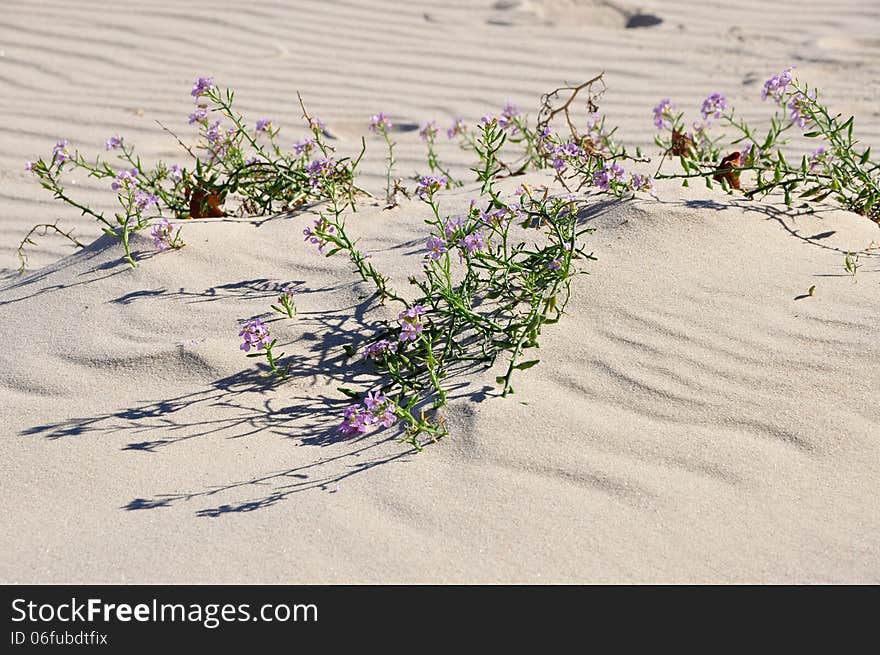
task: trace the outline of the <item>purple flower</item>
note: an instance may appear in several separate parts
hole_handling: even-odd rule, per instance
[[[155,194],[139,190],[134,193],[134,206],[140,211],[144,211],[151,205],[158,207],[159,201],[158,197]]]
[[[570,161],[574,160],[578,161],[582,159],[584,154],[582,148],[572,141],[568,141],[557,145],[553,148],[553,158],[552,165],[557,171],[561,171],[565,169]]]
[[[215,88],[213,77],[199,77],[197,81],[193,85],[191,92],[192,96],[197,99],[201,96]]]
[[[153,226],[150,233],[156,248],[163,251],[173,246],[175,238],[175,226],[163,217],[158,223]]]
[[[394,411],[395,405],[393,401],[382,394],[371,391],[366,397],[362,404],[353,405],[345,409],[343,413],[344,418],[338,428],[339,432],[346,436],[357,436],[366,433],[370,426],[379,425],[387,428],[392,426],[398,421]]]
[[[399,336],[399,341],[416,341],[423,330],[423,326],[420,319],[424,314],[424,308],[420,305],[414,305],[414,306],[400,313],[398,318],[401,328]]]
[[[293,144],[292,149],[296,155],[301,156],[310,154],[316,145],[315,139],[308,138],[310,139],[304,139]]]
[[[364,359],[369,359],[378,362],[382,362],[389,353],[396,353],[398,349],[397,343],[386,339],[382,339],[374,343],[367,345],[364,350]]]
[[[269,330],[259,317],[246,322],[239,334],[239,337],[243,338],[243,342],[239,348],[248,353],[253,347],[257,350],[263,350],[268,344]]]
[[[435,236],[431,236],[426,243],[426,247],[428,251],[428,257],[436,261],[440,259],[444,253],[446,253],[448,249],[445,241]]]
[[[363,407],[368,413],[367,424],[378,424],[385,428],[390,427],[396,423],[397,418],[394,412],[394,403],[382,393],[371,392],[364,398]]]
[[[446,176],[434,176],[428,175],[422,177],[417,186],[416,191],[420,198],[427,196],[430,198],[438,191],[443,188],[447,188],[448,182]]]
[[[607,191],[611,189],[614,182],[618,182],[624,178],[625,171],[619,164],[613,163],[607,164],[600,170],[595,172],[593,176],[593,184],[602,190]]]
[[[815,100],[815,91],[810,91],[808,97],[799,92],[791,97],[787,105],[790,112],[790,116],[792,123],[803,129],[806,125],[808,120],[808,111],[807,107],[810,101]]]
[[[451,240],[455,234],[462,230],[466,221],[465,217],[460,217],[449,218],[443,225],[445,236],[447,240]]]
[[[266,132],[271,130],[273,126],[271,119],[259,119],[256,123],[256,132]]]
[[[703,101],[701,109],[701,115],[705,120],[711,116],[715,118],[720,118],[723,112],[727,107],[727,100],[724,94],[716,92],[711,94]]]
[[[114,150],[119,148],[123,145],[124,138],[119,136],[112,136],[105,141],[105,149],[108,151]]]
[[[466,236],[459,242],[459,246],[465,250],[466,250],[468,255],[472,255],[476,252],[485,249],[485,242],[480,232],[475,232]]]
[[[205,136],[208,141],[213,144],[217,144],[223,138],[223,134],[220,128],[220,120],[213,122],[205,131]]]
[[[661,130],[672,127],[674,106],[669,98],[664,98],[653,109],[654,123],[657,129]]]
[[[111,184],[111,188],[116,191],[129,189],[133,185],[137,183],[137,179],[138,171],[135,169],[131,169],[126,171],[122,171],[118,173]]]
[[[183,178],[183,169],[177,164],[173,164],[169,170],[171,178],[176,181],[181,181]]]
[[[456,136],[464,135],[467,130],[467,126],[464,122],[462,118],[455,118],[451,126],[447,130],[447,138],[452,139]]]
[[[740,153],[741,163],[742,161],[744,165],[747,161],[757,159],[760,155],[762,151],[753,144],[748,144]]]
[[[499,207],[487,212],[480,209],[479,214],[480,220],[487,225],[500,225],[511,220],[515,217],[516,211],[508,207]]]
[[[57,163],[62,163],[70,159],[69,146],[69,140],[64,139],[58,142],[57,142],[53,149],[53,154],[54,158]]]
[[[305,241],[318,245],[320,251],[327,242],[327,235],[332,234],[335,229],[324,216],[314,219],[312,227],[306,227],[303,231]]]
[[[324,121],[317,117],[311,117],[309,120],[309,125],[310,129],[314,132],[319,132],[324,130],[326,126]]]
[[[438,132],[436,121],[432,120],[425,124],[419,132],[419,137],[424,141],[434,140]]]
[[[207,109],[203,108],[198,108],[190,113],[188,120],[189,124],[200,123],[207,123],[208,113]]]
[[[354,436],[366,433],[368,426],[367,420],[369,416],[368,412],[359,404],[354,406],[349,407],[344,410],[344,419],[337,429],[345,436]]]
[[[549,126],[545,126],[536,136],[536,141],[538,145],[542,146],[548,142],[551,135],[551,131]]]
[[[24,170],[29,172],[33,172],[35,169],[36,164],[32,161],[27,161],[24,166]]]
[[[821,147],[810,153],[809,160],[808,159],[810,173],[814,171],[821,165],[824,165],[828,157],[828,153],[827,148]]]
[[[507,100],[501,114],[500,114],[497,119],[501,128],[510,132],[517,132],[517,127],[514,121],[521,113],[518,107]]]
[[[791,73],[794,67],[790,67],[780,73],[770,78],[764,82],[761,96],[764,101],[767,97],[771,97],[778,103],[782,101],[783,96],[787,89],[792,83],[793,79]]]
[[[555,258],[547,264],[547,269],[553,271],[560,270],[562,262],[560,258]]]
[[[631,177],[630,187],[633,191],[652,192],[654,188],[654,180],[652,177],[634,173]]]
[[[329,176],[335,171],[336,163],[332,158],[324,157],[312,160],[306,167],[306,171],[309,177],[309,181],[312,187],[318,187],[325,178]]]
[[[380,112],[370,117],[369,126],[370,131],[375,133],[386,134],[391,129],[392,124],[388,116],[384,112]]]

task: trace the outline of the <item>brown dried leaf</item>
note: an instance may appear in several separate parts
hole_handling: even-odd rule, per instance
[[[732,169],[743,166],[742,153],[738,152],[734,152],[723,158],[712,178],[719,182],[723,180],[732,188],[737,190],[741,190],[740,179],[740,171]]]
[[[689,136],[676,130],[673,130],[670,153],[676,156],[688,156],[692,157],[694,153],[694,142]]]
[[[218,217],[223,217],[225,213],[222,208],[223,200],[222,194],[213,190],[207,191],[200,188],[192,190],[187,190],[191,218]]]

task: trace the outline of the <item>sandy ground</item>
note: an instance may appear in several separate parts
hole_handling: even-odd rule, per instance
[[[48,199],[23,169],[23,161],[48,151],[59,137],[95,153],[110,134],[122,134],[150,159],[179,157],[156,119],[188,136],[189,86],[202,73],[236,89],[244,114],[275,119],[291,140],[300,136],[296,89],[328,124],[339,148],[355,150],[369,115],[382,109],[395,119],[401,175],[424,171],[423,150],[414,128],[427,119],[476,118],[510,100],[532,109],[541,91],[605,71],[609,87],[601,106],[629,144],[649,146],[653,132],[649,108],[666,96],[693,110],[709,91],[724,91],[748,119],[768,113],[758,96],[763,79],[791,64],[839,111],[856,115],[862,141],[880,145],[880,8],[873,2],[614,3],[569,1],[264,3],[153,2],[107,9],[105,3],[8,1],[0,23],[0,323],[7,345],[0,356],[0,476],[5,503],[0,541],[0,581],[12,582],[880,582],[880,320],[880,257],[866,253],[855,281],[843,271],[844,254],[880,241],[878,226],[845,211],[786,212],[772,203],[749,203],[715,192],[660,186],[659,201],[596,201],[590,243],[598,259],[576,283],[568,317],[545,331],[541,364],[519,377],[513,398],[497,398],[491,370],[463,378],[446,413],[452,436],[418,455],[381,434],[341,443],[332,432],[347,401],[336,387],[357,384],[365,370],[345,363],[340,346],[382,315],[341,258],[324,259],[301,239],[308,214],[264,220],[205,220],[186,225],[184,251],[155,256],[147,238],[135,243],[145,257],[136,271],[121,262],[119,245],[102,236],[80,253],[52,237],[41,240],[28,275],[17,277],[15,248],[31,224],[59,219],[87,242],[100,235],[94,224]],[[376,263],[399,281],[417,267],[424,240],[424,207],[406,201],[397,209],[366,208],[351,224]],[[286,282],[298,289],[299,318],[271,324],[296,366],[292,381],[268,386],[238,349],[238,321],[261,314]],[[363,184],[377,191],[382,187],[382,149],[371,139]],[[444,209],[460,212],[477,190],[470,185],[444,196]],[[625,29],[636,8],[663,19],[659,26]],[[77,186],[100,206],[113,197],[84,178]],[[468,156],[445,144],[440,155],[463,172]]]

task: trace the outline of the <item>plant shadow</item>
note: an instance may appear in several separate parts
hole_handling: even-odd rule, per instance
[[[167,508],[185,502],[223,495],[223,503],[196,511],[198,517],[218,517],[228,513],[247,512],[269,507],[305,491],[335,492],[345,480],[384,464],[406,461],[415,451],[411,446],[397,443],[404,430],[398,426],[352,438],[340,435],[338,428],[344,409],[354,401],[337,390],[342,387],[366,390],[373,386],[379,377],[372,363],[348,355],[344,346],[353,346],[388,328],[371,313],[378,303],[369,297],[352,306],[298,314],[298,319],[305,328],[297,337],[296,352],[281,363],[291,365],[291,375],[283,381],[270,376],[261,359],[257,365],[213,381],[189,393],[145,400],[119,410],[36,425],[23,430],[20,435],[53,440],[89,437],[124,438],[120,449],[140,457],[197,440],[206,440],[201,449],[216,447],[216,439],[237,439],[276,437],[307,448],[293,452],[294,466],[186,492],[139,495],[122,506],[127,511]],[[152,291],[128,294],[112,302],[149,302],[159,297],[188,298],[193,302],[206,302],[233,294],[276,294],[275,284],[260,278],[208,289],[205,293]],[[298,282],[301,293],[316,292]],[[279,343],[281,350],[292,343]]]

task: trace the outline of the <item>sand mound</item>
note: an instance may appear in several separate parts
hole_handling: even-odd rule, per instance
[[[0,323],[8,345],[0,355],[0,470],[6,502],[0,540],[0,580],[9,582],[714,581],[880,581],[880,463],[878,251],[862,255],[855,281],[843,269],[844,254],[880,241],[877,226],[843,211],[798,215],[717,194],[660,187],[661,202],[620,203],[599,198],[583,219],[597,228],[591,242],[598,258],[577,281],[568,316],[544,332],[540,364],[519,377],[514,397],[498,399],[492,371],[469,371],[459,381],[447,410],[451,437],[416,456],[384,433],[355,442],[337,440],[334,428],[348,400],[338,389],[364,383],[366,370],[345,358],[341,347],[384,316],[342,258],[322,259],[301,237],[308,214],[259,220],[200,220],[185,225],[183,251],[156,255],[147,240],[136,241],[141,266],[130,270],[117,243],[103,237],[78,252],[49,236],[31,254],[31,272],[19,278],[15,248],[33,223],[60,220],[87,244],[101,235],[93,221],[52,201],[22,167],[63,137],[92,157],[114,133],[137,145],[146,162],[183,160],[158,120],[191,140],[189,85],[202,74],[234,89],[246,119],[273,118],[287,145],[303,136],[295,90],[324,121],[340,154],[356,153],[371,113],[391,114],[400,177],[425,172],[425,150],[415,128],[432,118],[447,127],[457,115],[472,123],[509,100],[534,115],[540,95],[563,81],[577,83],[605,70],[609,88],[600,105],[625,142],[655,155],[650,107],[667,96],[694,117],[705,95],[722,90],[747,120],[766,121],[770,109],[759,101],[762,80],[791,64],[838,111],[855,115],[862,144],[880,146],[880,59],[876,55],[880,6],[862,0],[724,3],[545,0],[296,2],[246,6],[226,0],[135,3],[5,0],[0,40]],[[399,286],[417,266],[424,241],[423,206],[410,202],[391,212],[368,207],[353,220],[352,230]],[[270,324],[295,368],[292,380],[272,386],[238,349],[238,321],[265,313],[279,288],[291,284],[297,291],[299,318]],[[383,189],[385,153],[379,138],[371,135],[362,168],[366,188]],[[106,210],[114,200],[106,186],[78,177],[77,198]],[[443,140],[439,155],[458,177],[469,179],[470,156]],[[447,211],[464,208],[474,189],[444,195]],[[626,30],[632,16],[655,15],[661,23]]]
[[[2,391],[6,429],[2,460],[16,528],[3,536],[3,580],[171,581],[661,581],[877,580],[880,576],[880,517],[874,501],[880,489],[880,412],[873,396],[880,383],[880,328],[876,320],[878,258],[865,255],[856,281],[843,273],[843,251],[862,249],[879,236],[876,225],[843,211],[794,216],[772,206],[664,189],[665,202],[601,200],[582,218],[597,229],[591,240],[598,259],[577,282],[569,316],[545,332],[540,364],[519,377],[513,397],[498,398],[491,371],[470,371],[456,386],[447,415],[452,435],[418,456],[383,432],[355,441],[339,440],[334,429],[348,401],[337,387],[356,387],[366,379],[364,365],[346,360],[341,348],[385,315],[339,257],[323,259],[300,236],[307,214],[261,220],[203,220],[186,223],[183,251],[143,257],[137,270],[127,268],[118,245],[107,239],[2,288],[0,330],[22,337],[4,353]],[[408,202],[396,210],[367,209],[352,219],[351,229],[399,286],[418,265],[424,241],[423,207]],[[266,312],[278,289],[291,282],[297,290],[299,318],[270,324],[293,364],[293,379],[273,386],[238,349],[237,321]],[[463,210],[475,189],[467,187],[443,200],[449,211]],[[815,284],[814,297],[797,299]]]

